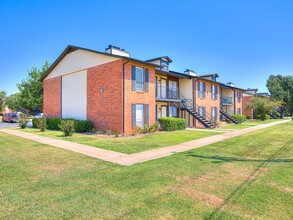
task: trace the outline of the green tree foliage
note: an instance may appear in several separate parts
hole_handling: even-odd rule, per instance
[[[38,110],[42,110],[43,102],[43,83],[39,81],[39,80],[43,74],[47,71],[50,66],[50,64],[46,61],[45,63],[40,70],[35,67],[28,71],[28,77],[25,79],[20,82],[22,83],[17,84],[17,85],[19,92],[17,96],[19,101],[19,105],[24,109],[26,109],[30,111],[31,112]]]
[[[267,83],[266,85],[273,98],[276,100],[281,101],[285,103],[285,109],[287,109],[291,114],[292,116],[293,110],[293,76],[272,75],[271,75],[267,81]]]
[[[3,111],[4,104],[6,96],[6,92],[4,91],[0,91],[0,112]]]
[[[271,99],[267,97],[255,97],[251,98],[247,105],[245,107],[246,111],[248,109],[254,109],[260,116],[262,121],[266,120],[266,115],[273,111],[275,108],[281,105],[281,102],[274,101]]]
[[[8,107],[14,111],[17,111],[21,109],[22,107],[21,108],[20,94],[18,93],[14,93],[16,94],[12,94],[6,98],[5,102]]]

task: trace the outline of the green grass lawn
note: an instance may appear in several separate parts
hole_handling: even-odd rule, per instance
[[[292,219],[293,213],[292,207],[293,195],[293,136],[293,121],[275,126],[204,147],[127,167],[102,161],[69,151],[64,150],[5,134],[0,132],[0,219],[172,219]]]
[[[147,135],[143,137],[139,138],[132,138],[134,137],[126,138],[111,138],[107,139],[103,138],[97,138],[89,135],[81,134],[75,134],[71,137],[65,137],[61,131],[56,131],[48,130],[45,132],[41,132],[37,129],[31,128],[21,129],[23,131],[48,137],[50,137],[68,141],[76,142],[78,143],[96,147],[115,151],[129,154],[148,150],[156,148],[159,148],[173,145],[188,141],[219,134],[219,132],[192,131],[188,130],[183,131],[165,132],[158,133]]]
[[[219,130],[220,129],[233,129],[237,130],[247,128],[254,126],[265,124],[266,124],[279,121],[283,120],[285,119],[271,119],[263,121],[259,120],[249,120],[241,124],[229,124],[220,126]]]

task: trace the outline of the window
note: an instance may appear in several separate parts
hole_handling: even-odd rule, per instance
[[[218,112],[217,107],[212,107],[211,110],[212,119],[213,121],[217,121],[218,119]]]
[[[177,117],[178,116],[177,109],[175,106],[170,106],[169,109],[169,117]]]
[[[135,87],[137,91],[144,91],[144,79],[143,68],[137,67],[135,67],[135,75],[136,83]]]
[[[144,105],[142,104],[133,104],[132,107],[132,127],[135,128],[136,126],[141,127],[145,126],[144,125]]]
[[[237,108],[237,114],[241,114],[241,108]]]
[[[161,59],[161,70],[168,71],[168,69],[169,63],[166,61]]]
[[[206,118],[206,107],[202,106],[198,106],[198,111],[199,115],[200,115],[204,118]]]
[[[132,104],[132,128],[135,128],[136,126],[141,127],[143,127],[145,123],[146,124],[149,125],[149,105],[147,104]]]
[[[133,66],[132,67],[132,90],[137,91],[144,92],[142,91],[148,92],[149,88],[147,87],[149,87],[148,82],[149,84],[149,73],[148,68],[142,69],[144,68]]]
[[[199,81],[198,84],[198,97],[201,98],[205,98],[206,85],[207,84]]]
[[[237,91],[237,102],[241,102],[241,92],[239,91]]]
[[[218,86],[216,86],[212,84],[211,87],[211,94],[213,95],[211,95],[213,100],[217,100]]]

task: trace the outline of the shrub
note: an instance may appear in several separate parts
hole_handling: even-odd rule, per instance
[[[65,119],[57,118],[48,118],[47,121],[47,128],[51,130],[60,130],[60,128],[59,126],[61,122],[61,120],[64,121],[69,120],[74,121],[75,128],[75,132],[88,132],[92,131],[93,127],[93,123],[91,121],[87,120],[79,120],[71,118],[63,118]],[[32,121],[33,123],[33,127],[35,128],[37,127],[35,122],[36,122],[37,119],[34,118]]]
[[[61,120],[59,125],[58,125],[59,127],[63,132],[66,137],[68,136],[72,136],[75,131],[75,125],[74,120]]]
[[[48,129],[55,130],[60,130],[59,124],[60,126],[61,122],[61,118],[48,118],[47,121]]]
[[[47,119],[45,116],[42,118],[37,118],[35,121],[36,127],[39,128],[39,129],[41,132],[45,132],[47,128]]]
[[[186,128],[186,119],[180,118],[166,117],[164,118],[159,118],[158,120],[160,124],[162,129],[166,131],[183,130],[187,129]]]
[[[259,120],[263,120],[261,121],[268,120],[270,119],[270,116],[268,115],[262,116],[264,115],[257,115],[256,119]]]
[[[159,129],[159,124],[154,124],[149,127],[149,132],[153,133],[158,131]]]
[[[237,120],[240,124],[246,121],[246,116],[241,114],[235,114],[231,115],[233,118]]]
[[[230,119],[226,118],[226,122],[229,124],[233,123],[232,122]]]
[[[75,127],[75,131],[78,132],[90,132],[92,130],[93,126],[93,125],[92,121],[86,120],[74,120]]]
[[[117,132],[114,133],[115,137],[119,137],[119,133]]]
[[[146,123],[143,128],[138,127],[137,130],[138,133],[143,134],[157,132],[159,128],[159,125],[158,124],[154,124],[150,126],[149,127]]]
[[[32,126],[33,128],[37,128],[37,127],[36,123],[35,123],[37,119],[35,118],[33,118],[32,121]]]
[[[141,128],[140,126],[138,129],[138,133],[140,134],[144,134],[149,133],[149,128],[147,124],[143,124],[145,125]]]
[[[251,119],[251,116],[250,115],[246,115],[246,119],[249,119],[247,120]]]
[[[21,116],[19,121],[19,125],[21,129],[25,129],[27,127],[27,123],[30,121],[24,116]]]

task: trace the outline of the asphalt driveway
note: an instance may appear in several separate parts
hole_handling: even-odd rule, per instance
[[[17,123],[12,123],[4,122],[0,122],[0,129],[5,128],[10,128],[17,127],[20,125]],[[28,127],[32,126],[31,122],[30,121],[27,125]]]

